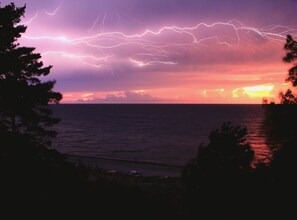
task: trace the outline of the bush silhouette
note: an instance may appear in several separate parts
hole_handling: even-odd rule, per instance
[[[197,156],[195,160],[190,162],[189,165],[192,168],[186,167],[183,172],[183,177],[187,178],[192,175],[196,176],[197,174],[205,176],[217,176],[230,174],[234,174],[251,170],[251,163],[254,157],[254,153],[249,144],[246,143],[245,137],[247,133],[247,129],[243,127],[230,125],[232,123],[224,123],[221,128],[211,132],[209,136],[209,142],[207,146],[200,145]],[[193,170],[197,173],[195,174],[191,174]]]
[[[249,192],[249,182],[250,174],[252,169],[251,164],[254,157],[254,152],[246,141],[245,137],[247,133],[247,129],[240,126],[234,126],[229,122],[223,124],[220,129],[212,131],[209,136],[209,142],[206,146],[200,145],[198,152],[197,157],[189,162],[182,171],[182,179],[185,189],[185,196],[186,206],[189,210],[189,215],[193,216],[199,216],[204,219],[214,219],[219,218],[224,219],[233,218],[237,215],[236,211],[240,210],[237,204],[233,202],[240,200],[243,204],[245,200],[240,199],[240,195],[242,196]],[[244,205],[240,208],[246,208]],[[200,207],[199,211],[196,207]],[[225,199],[228,198],[228,203]]]

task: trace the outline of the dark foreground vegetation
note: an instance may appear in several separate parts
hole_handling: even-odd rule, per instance
[[[269,162],[253,164],[254,152],[244,138],[248,132],[245,128],[226,123],[220,128],[210,133],[209,142],[206,146],[200,146],[196,157],[185,166],[180,178],[170,178],[131,176],[89,168],[68,162],[65,156],[50,148],[51,139],[56,133],[48,128],[59,121],[52,117],[48,104],[61,101],[62,95],[53,91],[54,81],[40,82],[39,77],[48,75],[52,66],[43,67],[40,54],[34,52],[34,48],[20,47],[16,41],[27,28],[18,24],[25,11],[25,7],[19,8],[12,4],[0,8],[0,194],[2,216],[8,209],[10,215],[18,214],[34,216],[59,218],[63,216],[69,218],[74,217],[104,219],[122,218],[129,219],[295,219],[296,169],[296,147],[297,143],[296,118],[296,100],[293,91],[296,84],[297,68],[294,63],[297,56],[297,44],[289,35],[285,47],[287,54],[284,60],[293,63],[294,67],[289,72],[288,81],[292,83],[292,89],[281,95],[281,105],[270,104],[264,106],[266,115],[263,125],[269,144],[271,139],[277,139],[279,144],[271,147],[273,155]]]

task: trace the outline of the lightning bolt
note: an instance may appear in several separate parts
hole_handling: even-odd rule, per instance
[[[101,13],[99,13],[99,14],[94,22],[92,26],[87,32],[90,32],[95,29],[96,26],[101,16]]]
[[[107,11],[105,11],[105,13],[103,17],[102,22],[103,28],[105,25],[105,23],[107,15]]]
[[[95,62],[99,62],[100,63],[102,61],[107,62],[110,57],[109,56],[99,57],[94,56],[90,55],[79,55],[71,53],[54,51],[48,51],[41,54],[43,56],[55,55],[59,55],[62,57],[73,59],[78,61],[82,63],[83,64],[97,68],[101,68],[101,65],[99,64],[95,64]]]
[[[174,65],[178,64],[176,62],[162,61],[152,61],[146,62],[140,61],[130,58],[129,59],[130,61],[135,64],[139,67],[147,66],[150,65],[159,63],[160,64],[170,65]]]
[[[212,23],[201,23],[191,26],[164,26],[157,29],[146,29],[141,32],[133,34],[128,34],[121,31],[104,31],[108,16],[108,12],[106,10],[104,14],[100,13],[93,22],[91,28],[86,32],[89,34],[84,34],[78,37],[73,37],[70,35],[60,36],[52,35],[36,36],[24,35],[23,37],[28,40],[35,41],[50,42],[60,48],[62,45],[68,48],[66,51],[44,51],[42,54],[46,56],[54,55],[75,60],[83,64],[97,68],[118,67],[119,62],[125,62],[128,66],[144,68],[155,65],[176,65],[178,64],[172,54],[180,55],[190,50],[198,50],[202,47],[208,47],[214,42],[222,47],[235,48],[245,44],[246,39],[242,36],[249,36],[249,38],[257,38],[271,42],[275,44],[283,44],[287,34],[293,35],[293,37],[297,35],[297,28],[293,26],[271,25],[259,28],[246,25],[235,19],[225,22],[220,21]],[[60,10],[62,3],[52,12],[46,11],[46,14],[53,16]],[[91,34],[99,23],[103,26],[101,32]],[[81,48],[89,54],[80,54],[72,53],[71,50],[79,51]],[[143,23],[127,15],[122,15],[139,24]],[[121,14],[115,9],[112,13],[118,16],[118,20],[122,18]],[[37,16],[37,14],[24,24],[30,24]],[[125,51],[123,55],[118,55],[119,51]],[[219,33],[223,30],[228,34],[223,33]]]
[[[63,2],[54,10],[55,11],[50,12],[46,10],[45,11],[46,14],[50,16],[55,16],[58,11],[59,11],[62,6]]]
[[[38,11],[37,11],[34,16],[27,21],[20,24],[24,25],[27,25],[32,23],[38,16]]]
[[[52,12],[50,12],[46,10],[44,10],[44,13],[51,16],[55,16],[56,14],[60,9],[63,3],[63,2]],[[38,16],[38,13],[40,12],[36,11],[34,16],[27,21],[20,24],[25,25],[31,24]]]
[[[122,13],[123,15],[132,21],[139,24],[144,25],[145,25],[145,23],[138,20],[126,14]]]

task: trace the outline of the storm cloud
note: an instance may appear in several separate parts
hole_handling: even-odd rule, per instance
[[[207,102],[206,98],[212,102],[238,102],[241,97],[231,97],[234,89],[266,84],[282,85],[288,66],[281,61],[284,54],[283,45],[287,34],[297,35],[295,16],[297,2],[290,0],[253,0],[247,1],[227,0],[223,1],[215,0],[106,0],[98,1],[92,0],[78,1],[64,0],[45,1],[29,0],[18,0],[15,5],[20,6],[27,4],[27,10],[26,15],[22,22],[29,27],[20,42],[23,45],[36,47],[41,54],[45,64],[54,66],[49,78],[57,80],[56,89],[65,94],[105,93],[104,97],[93,99],[102,102],[168,102],[173,97],[174,102],[192,102],[196,103]],[[249,100],[244,96],[241,102],[249,102],[258,103],[261,97],[253,97]],[[75,101],[80,100],[80,95],[67,99],[65,101]],[[138,90],[146,90],[145,94],[132,92]],[[2,6],[11,1],[1,1]],[[114,92],[121,92],[121,96],[114,95]],[[216,94],[224,88],[224,94]],[[204,91],[208,91],[206,97]]]

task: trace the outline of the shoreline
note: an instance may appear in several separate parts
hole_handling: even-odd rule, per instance
[[[122,159],[110,158],[99,157],[85,156],[69,154],[64,154],[70,162],[80,165],[81,164],[91,168],[103,169],[112,172],[119,172],[125,174],[133,175],[150,176],[176,177],[180,177],[183,166],[168,164],[157,163],[146,161],[134,161]]]

